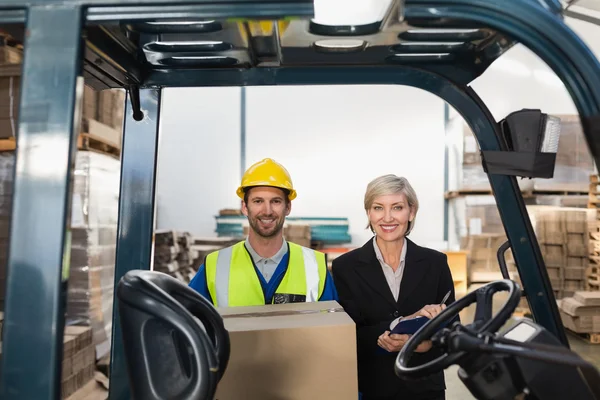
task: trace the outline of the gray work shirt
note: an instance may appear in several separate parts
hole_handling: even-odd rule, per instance
[[[277,267],[289,249],[287,243],[284,239],[281,247],[275,255],[269,258],[265,258],[259,255],[252,247],[248,239],[245,240],[245,245],[249,252],[256,266],[263,276],[266,282],[268,283],[275,271]]]

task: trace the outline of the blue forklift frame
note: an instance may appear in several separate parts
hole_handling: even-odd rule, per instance
[[[312,0],[0,0],[0,23],[21,32],[25,45],[16,158],[0,380],[0,399],[59,399],[66,290],[68,283],[70,198],[77,131],[75,133],[76,92],[80,76],[97,89],[121,87],[128,90],[124,126],[115,283],[130,269],[150,269],[151,258],[158,131],[162,87],[207,86],[396,84],[417,87],[439,96],[460,113],[474,133],[481,150],[507,150],[495,119],[468,84],[515,43],[522,43],[545,61],[565,84],[579,112],[586,139],[596,164],[600,162],[600,64],[583,42],[564,22],[559,0],[408,0],[394,3],[395,11],[415,29],[399,32],[424,46],[410,55],[403,53],[404,40],[392,45],[372,46],[359,52],[331,54],[316,52],[314,46],[282,45],[277,23],[273,25],[275,33],[259,39],[248,27],[248,20],[308,21],[315,13]],[[545,265],[515,176],[489,174],[492,190],[535,321],[568,345]],[[167,33],[152,31],[170,20],[187,21],[196,33],[214,33],[234,23],[241,27],[247,48],[212,49],[222,56],[204,58],[207,64],[181,65],[186,58],[164,56],[156,64],[145,58],[145,49],[169,51],[169,44],[143,40],[154,33],[165,38]],[[114,307],[110,375],[110,400],[130,399],[117,307]],[[387,28],[386,23],[339,27],[326,26],[307,22],[310,33],[318,38],[370,38]],[[454,50],[439,40],[464,43]]]

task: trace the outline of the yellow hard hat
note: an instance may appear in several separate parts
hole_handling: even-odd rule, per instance
[[[256,186],[267,186],[281,188],[289,191],[288,199],[291,200],[295,199],[297,194],[293,187],[292,181],[289,173],[282,165],[269,158],[266,158],[254,164],[246,170],[240,186],[236,192],[239,197],[244,199],[244,188]]]

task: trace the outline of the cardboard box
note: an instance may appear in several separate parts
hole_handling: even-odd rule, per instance
[[[85,119],[97,119],[98,99],[98,94],[96,90],[85,84],[84,89],[83,100],[82,117]]]
[[[574,299],[580,303],[586,306],[600,306],[600,291],[581,291],[574,294]]]
[[[244,307],[219,308],[231,341],[231,355],[227,369],[218,387],[215,400],[249,400],[280,399],[293,400],[318,399],[337,400],[358,399],[358,392],[355,324],[336,301],[329,302],[301,303]]]

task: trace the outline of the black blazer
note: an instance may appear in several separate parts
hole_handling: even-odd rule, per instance
[[[369,240],[365,245],[340,256],[332,261],[332,272],[341,305],[357,325],[357,346],[359,390],[366,396],[391,396],[409,400],[427,396],[427,392],[445,391],[444,373],[441,372],[419,380],[402,380],[394,374],[394,364],[398,353],[387,353],[377,345],[377,338],[389,328],[389,323],[399,316],[407,316],[416,312],[427,304],[439,304],[448,290],[453,291],[445,304],[450,305],[455,299],[454,286],[446,255],[440,252],[419,246],[407,238],[407,250],[404,269],[398,301],[394,300],[373,247],[373,239]],[[433,348],[427,353],[415,353],[411,360],[411,365],[418,365],[442,355],[439,350]]]

